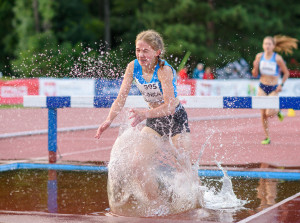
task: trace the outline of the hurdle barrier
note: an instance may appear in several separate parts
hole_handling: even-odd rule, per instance
[[[23,107],[29,107],[48,108],[48,140],[49,162],[56,162],[57,140],[57,109],[70,107],[73,108],[109,108],[117,97],[81,96],[27,96],[23,96]],[[300,97],[289,97],[267,96],[232,97],[222,96],[180,96],[179,99],[185,108],[212,108],[235,109],[289,109],[300,110]],[[128,96],[124,107],[135,108],[146,108],[148,107],[142,96]]]

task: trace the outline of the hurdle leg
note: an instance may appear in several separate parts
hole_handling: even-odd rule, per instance
[[[56,159],[57,143],[57,109],[55,108],[49,108],[48,111],[48,143],[49,159],[49,163],[56,163]]]

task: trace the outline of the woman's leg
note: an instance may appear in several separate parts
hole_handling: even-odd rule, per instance
[[[153,158],[159,149],[159,144],[157,139],[162,137],[154,130],[146,126],[142,130],[142,137],[138,141],[138,148],[134,155],[133,153],[134,161],[134,169],[143,191],[149,200],[155,200],[159,199],[159,192],[158,188],[159,186],[153,173]]]
[[[266,138],[269,138],[269,129],[268,116],[266,114],[266,109],[262,109],[261,112],[261,118],[262,124]]]
[[[161,137],[161,135],[151,128],[146,126],[142,129],[142,131],[140,132],[149,134],[155,137]]]
[[[172,137],[172,142],[177,149],[182,148],[187,151],[189,151],[191,147],[191,137],[189,132],[184,133],[178,134]]]
[[[191,148],[191,136],[189,132],[184,132],[186,133],[181,133],[176,135],[172,137],[172,142],[175,147],[179,152],[180,150],[183,156],[184,154],[185,159],[182,159],[176,161],[179,162],[181,166],[185,168],[189,168],[192,167],[193,162],[194,163],[192,159]]]
[[[262,124],[266,138],[269,138],[269,127],[268,122],[267,109],[261,109],[261,118]],[[267,95],[259,86],[258,91],[258,96],[267,96]]]
[[[276,116],[276,115],[279,111],[279,109],[267,109],[266,112],[266,116],[268,117],[272,117]],[[274,91],[272,92],[267,96],[278,96],[278,93]]]
[[[181,159],[176,162],[180,162],[181,168],[182,170],[188,174],[188,179],[190,179],[186,181],[194,182],[191,184],[196,184],[201,187],[201,182],[198,173],[199,166],[194,166],[196,162],[192,160],[192,149],[191,144],[192,146],[191,140],[191,136],[190,132],[186,132],[184,133],[178,134],[172,137],[172,141],[174,146],[179,150],[183,149],[185,154],[186,154],[185,159]],[[197,196],[197,201],[195,204],[195,208],[200,208],[203,204],[204,203],[203,198],[203,192],[200,192],[200,187],[198,187],[199,191],[195,192],[195,196]],[[198,171],[195,171],[195,167],[196,169]]]

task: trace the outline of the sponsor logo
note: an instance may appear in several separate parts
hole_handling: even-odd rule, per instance
[[[44,82],[43,84],[42,91],[43,89],[42,95],[49,96],[55,96],[57,95],[56,84],[55,82]]]
[[[147,97],[158,97],[163,95],[159,92],[155,92],[151,93],[147,92],[144,92],[143,95]]]
[[[22,97],[26,95],[28,95],[28,90],[27,86],[2,86],[1,89],[1,97],[6,98]]]

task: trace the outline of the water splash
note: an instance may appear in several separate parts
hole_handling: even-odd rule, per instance
[[[212,129],[210,134],[207,138],[205,142],[202,146],[200,152],[198,156],[198,158],[195,164],[195,166],[196,166],[198,167],[202,156],[207,145],[208,143],[209,145],[211,137],[215,134],[215,130]]]
[[[218,166],[222,171],[224,175],[225,176],[221,179],[222,185],[221,189],[218,193],[215,188],[207,188],[204,194],[204,207],[209,209],[218,210],[231,210],[233,211],[243,209],[245,204],[249,203],[248,202],[244,200],[238,199],[234,193],[232,183],[230,178],[227,173],[227,171],[223,168],[219,162],[216,162]]]
[[[19,77],[51,77],[88,78],[112,78],[110,79],[120,78],[124,72],[124,62],[122,58],[123,52],[122,48],[107,52],[104,44],[95,42],[96,43],[88,44],[79,43],[74,46],[68,43],[61,45],[56,45],[53,43],[45,48],[39,49],[32,49],[20,52],[16,59],[12,61],[10,68]]]
[[[200,161],[205,149],[209,143],[217,130],[211,130],[199,153],[197,162],[193,165],[188,153],[182,148],[175,148],[170,138],[158,137],[143,131],[143,125],[141,124],[133,128],[128,118],[129,111],[123,117],[123,123],[119,130],[119,135],[113,147],[111,154],[110,162],[108,166],[108,194],[111,212],[118,215],[147,217],[154,216],[162,216],[182,213],[194,209],[198,209],[202,207],[213,210],[227,210],[230,212],[243,209],[247,201],[238,199],[234,193],[232,183],[230,178],[219,162],[217,162],[218,167],[223,171],[224,177],[220,180],[222,184],[221,190],[205,185],[201,185],[198,175],[198,170]]]
[[[202,196],[202,192],[200,188],[200,181],[196,170],[192,165],[190,161],[189,154],[180,148],[176,148],[169,142],[168,138],[163,138],[141,131],[139,127],[132,128],[126,122],[120,129],[120,134],[113,147],[111,154],[110,162],[108,166],[108,194],[110,207],[113,213],[120,215],[131,216],[141,216],[145,217],[156,216],[162,216],[179,213],[200,207]]]

